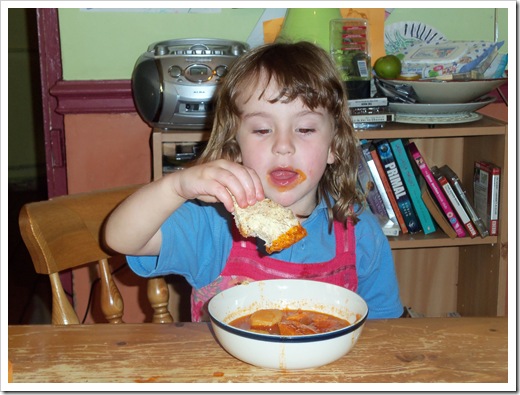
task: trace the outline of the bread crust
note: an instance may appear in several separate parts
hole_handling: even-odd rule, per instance
[[[271,246],[266,246],[266,251],[270,254],[273,252],[280,251],[291,246],[296,243],[300,240],[307,236],[307,231],[299,223],[297,226],[293,226],[285,233],[280,235],[277,239],[272,242]]]

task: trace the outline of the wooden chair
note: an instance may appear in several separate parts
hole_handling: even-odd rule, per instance
[[[140,186],[130,186],[85,193],[62,196],[39,202],[29,203],[22,207],[19,217],[19,222],[22,238],[30,253],[36,272],[49,275],[52,289],[52,323],[60,325],[78,324],[79,320],[63,289],[59,273],[66,270],[97,262],[99,270],[101,293],[101,309],[109,323],[122,323],[124,304],[120,293],[111,275],[108,259],[116,254],[104,245],[101,235],[105,220],[116,206]],[[163,277],[148,279],[147,295],[154,312],[152,321],[158,323],[174,322],[168,310],[169,289]]]

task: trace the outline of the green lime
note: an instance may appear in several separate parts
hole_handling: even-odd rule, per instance
[[[402,66],[400,59],[397,56],[393,55],[387,55],[377,59],[374,65],[374,70],[379,77],[386,79],[393,79],[398,78],[401,72]]]

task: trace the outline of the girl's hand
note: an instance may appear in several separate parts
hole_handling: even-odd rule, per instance
[[[259,177],[255,171],[240,164],[222,159],[215,161],[190,167],[176,173],[174,177],[171,177],[172,183],[172,188],[175,194],[185,199],[198,199],[207,202],[222,202],[228,211],[232,212],[234,209],[233,203],[230,193],[234,196],[237,202],[240,207],[246,207],[264,199],[264,191]]]

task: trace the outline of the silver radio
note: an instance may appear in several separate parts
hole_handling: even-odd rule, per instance
[[[194,38],[190,39],[177,39],[159,42],[150,45],[147,51],[138,58],[132,74],[132,86],[134,101],[139,114],[150,126],[165,129],[210,129],[213,118],[213,95],[219,82],[235,59],[250,49],[246,43],[219,39]]]

